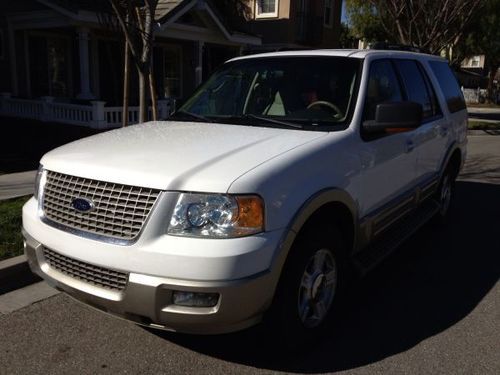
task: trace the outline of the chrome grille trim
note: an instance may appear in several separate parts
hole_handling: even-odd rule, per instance
[[[43,247],[43,255],[48,265],[52,268],[70,277],[101,288],[116,291],[121,291],[125,289],[128,281],[128,275],[129,274],[94,265],[65,256],[47,248]]]
[[[127,244],[136,240],[160,195],[162,191],[155,189],[125,185],[95,180],[73,176],[47,170],[40,204],[42,220],[48,224],[71,233],[100,240],[121,244]],[[80,212],[72,207],[72,200],[78,197],[83,197],[91,200],[95,206],[93,210],[86,212]]]

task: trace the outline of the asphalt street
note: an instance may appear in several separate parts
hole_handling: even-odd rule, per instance
[[[63,294],[58,294],[18,310],[0,315],[0,374],[127,373],[191,373],[208,374],[231,373],[237,374],[285,372],[310,374],[332,372],[355,374],[500,374],[500,217],[500,136],[470,136],[468,163],[457,185],[457,198],[451,222],[443,228],[424,227],[379,267],[354,287],[343,309],[340,324],[316,345],[293,355],[281,355],[273,348],[268,346],[266,334],[255,328],[241,333],[221,336],[192,336],[148,330],[107,315],[80,304]]]

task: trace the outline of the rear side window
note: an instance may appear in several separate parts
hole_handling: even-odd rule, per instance
[[[413,60],[398,60],[394,60],[403,82],[407,97],[407,100],[421,104],[423,109],[423,118],[425,119],[433,117],[437,115],[437,105],[435,98],[431,89],[426,83],[423,73],[417,62]]]
[[[445,97],[449,111],[452,113],[457,112],[466,108],[465,101],[457,80],[455,76],[446,62],[434,61],[430,61],[429,63],[432,70],[437,79]]]

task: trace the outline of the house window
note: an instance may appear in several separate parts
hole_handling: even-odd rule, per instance
[[[278,15],[278,0],[256,0],[255,3],[255,12],[256,18],[268,18],[277,17]]]
[[[29,62],[32,96],[42,96],[47,95],[57,97],[67,97],[71,95],[70,65],[70,55],[69,42],[68,38],[49,35],[30,35],[28,40],[29,56]]]
[[[169,98],[180,98],[182,95],[182,68],[181,70],[182,62],[182,52],[181,47],[177,46],[168,46],[163,49],[163,62],[164,72],[163,83],[164,97]]]
[[[332,4],[333,0],[324,0],[324,26],[327,27],[332,27],[333,23],[332,17],[333,18],[332,14],[333,8]]]
[[[480,66],[480,62],[481,58],[480,56],[475,56],[471,58],[470,62],[470,66],[473,67],[478,67]]]

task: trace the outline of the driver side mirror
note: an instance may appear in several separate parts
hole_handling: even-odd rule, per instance
[[[362,127],[365,132],[370,134],[379,133],[390,133],[410,131],[420,126],[422,121],[423,109],[421,104],[408,101],[403,102],[390,102],[378,104],[376,108],[376,113],[375,120],[368,120],[362,123]]]

